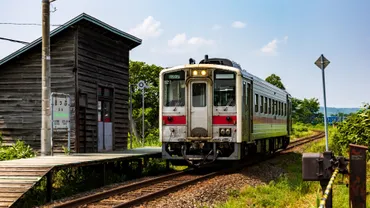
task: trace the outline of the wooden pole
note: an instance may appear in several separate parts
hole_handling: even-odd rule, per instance
[[[42,105],[42,109],[41,140],[41,155],[43,156],[51,154],[51,111],[50,107],[51,83],[50,79],[51,75],[50,70],[50,4],[49,0],[42,0]]]

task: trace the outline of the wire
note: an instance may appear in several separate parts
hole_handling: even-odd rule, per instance
[[[23,25],[38,26],[42,26],[42,24],[38,23],[6,23],[0,22],[0,25],[20,25],[25,26]],[[63,26],[60,24],[50,24],[50,26]]]
[[[22,41],[18,40],[10,39],[2,37],[0,37],[0,40],[4,40],[8,41],[13,42],[24,44],[29,44],[29,42]]]

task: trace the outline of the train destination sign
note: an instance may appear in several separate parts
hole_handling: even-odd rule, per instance
[[[68,125],[70,121],[70,101],[69,96],[63,95],[53,95],[52,98],[52,117],[53,129],[68,129]]]

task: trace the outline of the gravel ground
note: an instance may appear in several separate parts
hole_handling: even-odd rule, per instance
[[[211,207],[215,207],[215,205],[226,201],[231,192],[240,190],[246,186],[253,186],[253,187],[269,183],[270,181],[275,179],[286,172],[275,164],[281,163],[281,157],[276,157],[274,158],[254,166],[245,168],[237,173],[222,175],[214,177],[213,178],[187,187],[178,191],[157,199],[156,199],[135,207],[150,207],[157,208],[155,207],[181,208],[200,207],[204,206]],[[282,154],[290,152],[302,152],[311,144],[307,144],[290,150],[285,151]],[[100,189],[94,190],[70,197],[68,199],[83,195],[88,195],[94,192],[98,192],[108,188],[108,186]],[[41,207],[53,207],[51,206],[59,203],[55,202]],[[125,184],[143,180],[144,178],[131,181],[122,184]],[[111,187],[119,186],[117,184],[110,186]],[[149,176],[144,179],[150,178]]]
[[[176,192],[135,207],[146,208],[175,208],[187,208],[207,206],[208,207],[214,207],[219,203],[225,202],[230,194],[230,191],[240,190],[246,186],[256,186],[266,184],[285,173],[285,170],[275,165],[282,162],[281,157],[277,157],[254,166],[245,168],[237,173],[218,176],[208,180],[200,182],[194,185],[189,186]],[[286,151],[282,154],[290,152],[303,152],[309,144],[307,144]],[[314,142],[320,141],[318,139]]]

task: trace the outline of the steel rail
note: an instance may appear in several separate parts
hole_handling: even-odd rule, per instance
[[[194,177],[177,184],[173,184],[168,187],[163,188],[159,190],[155,190],[151,192],[135,198],[131,200],[112,206],[116,208],[123,207],[129,207],[167,194],[181,188],[195,183],[202,180],[210,178],[219,174],[229,172],[236,171],[244,167],[253,165],[261,162],[276,156],[279,154],[272,154],[270,155],[266,155],[262,157],[250,158],[252,160],[244,161],[239,164],[238,165],[228,169],[217,170],[202,176],[195,176],[190,174],[196,170],[192,169],[184,171],[165,175],[135,183],[126,185],[119,186],[114,188],[97,193],[64,202],[57,204],[52,207],[58,208],[71,207],[77,207],[82,205],[91,204],[108,198],[113,196],[131,192],[137,190],[168,181],[173,180],[179,177],[188,175]],[[280,153],[293,148],[307,143],[317,139],[322,138],[324,133],[322,131],[318,131],[319,133],[314,135],[302,138],[295,141],[291,142],[287,148],[276,151],[276,153]]]

